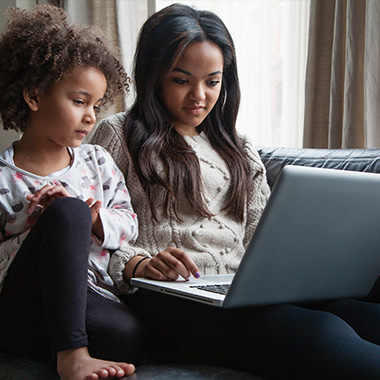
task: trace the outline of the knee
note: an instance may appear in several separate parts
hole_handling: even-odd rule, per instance
[[[59,213],[63,215],[67,214],[70,215],[85,215],[92,216],[88,206],[85,202],[78,198],[68,197],[61,197],[63,198],[58,198],[53,202],[48,207],[45,212],[49,210],[55,213]]]
[[[301,326],[297,332],[299,342],[305,342],[304,349],[309,348],[313,350],[324,352],[332,350],[343,345],[348,341],[354,342],[355,340],[359,338],[357,334],[351,326],[339,317],[331,313],[322,311],[314,311],[299,325]]]
[[[337,316],[329,312],[309,309],[288,305],[273,308],[272,312],[264,313],[264,317],[263,325],[267,327],[261,332],[265,337],[270,330],[270,336],[276,338],[275,341],[281,345],[281,341],[286,346],[290,342],[295,343],[301,349],[308,347],[325,347],[335,343],[339,338],[350,337],[355,334],[354,330],[344,321]]]
[[[91,224],[91,213],[90,209],[86,203],[81,200],[77,198],[67,197],[57,199],[49,205],[43,213],[42,212],[41,218],[48,218],[52,222],[56,221],[60,223],[73,223],[77,222],[82,223],[81,224],[87,220]]]

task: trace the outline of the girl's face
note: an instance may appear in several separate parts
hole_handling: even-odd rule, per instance
[[[29,120],[27,127],[36,139],[43,144],[48,144],[52,146],[67,147],[77,147],[93,128],[95,124],[97,114],[107,87],[107,83],[104,75],[99,69],[92,67],[76,67],[69,75],[58,82],[48,91],[34,96],[31,103],[28,103],[31,110]]]
[[[210,112],[217,101],[220,94],[223,74],[223,57],[222,52],[217,45],[208,41],[203,42],[195,42],[189,45],[174,66],[172,70],[163,81],[161,85],[162,95],[172,123],[175,129],[182,134],[192,136],[198,134],[196,127],[200,125]]]

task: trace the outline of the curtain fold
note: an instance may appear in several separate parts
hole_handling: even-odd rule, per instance
[[[367,147],[380,147],[380,21],[380,2],[377,0],[367,0],[366,18],[368,19],[368,23],[372,26],[366,30],[366,34],[367,48],[365,52],[365,59],[364,76],[366,85],[365,90],[365,99],[369,99],[364,103],[365,107],[364,120],[367,127],[366,132],[365,139]]]
[[[305,94],[304,147],[323,148],[353,148],[380,147],[379,116],[380,65],[379,54],[380,28],[379,24],[380,10],[380,5],[377,0],[312,0],[310,6],[308,59],[306,73]]]

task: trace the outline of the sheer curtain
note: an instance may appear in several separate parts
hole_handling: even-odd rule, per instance
[[[177,2],[212,11],[219,15],[225,23],[233,38],[236,46],[238,67],[242,93],[242,101],[238,119],[238,131],[249,138],[254,145],[289,146],[301,146],[303,133],[304,95],[305,61],[306,62],[309,0],[236,0],[232,1],[200,0],[175,0]],[[170,0],[61,0],[70,16],[76,20],[80,19],[104,27],[114,35],[114,40],[120,45],[126,70],[131,73],[133,56],[139,28],[151,13],[175,2]],[[133,101],[133,90],[122,105],[118,105],[116,109],[127,109]],[[117,32],[115,36],[114,23],[116,19]]]
[[[304,106],[304,84],[306,61],[309,0],[238,0],[232,1],[196,0],[180,0],[176,2],[194,6],[199,9],[211,10],[220,16],[229,30],[235,42],[237,53],[237,58],[242,95],[241,107],[238,119],[238,130],[245,135],[256,145],[300,147],[302,143]],[[172,3],[170,0],[156,0],[157,10]]]
[[[313,0],[311,4],[310,17],[309,56],[307,67],[306,92],[305,127],[304,145],[308,147],[355,148],[380,147],[380,130],[379,126],[380,114],[380,44],[380,4],[378,0]]]
[[[154,1],[144,0],[135,1],[131,0],[116,0],[116,7],[119,35],[121,48],[123,55],[123,62],[128,74],[132,73],[133,58],[139,30],[150,14],[154,13],[155,9]],[[133,86],[131,86],[131,90],[129,94],[125,99],[125,108],[132,106],[134,95]]]

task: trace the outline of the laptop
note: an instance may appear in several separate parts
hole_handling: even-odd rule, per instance
[[[224,308],[232,308],[287,303],[299,303],[349,297],[362,297],[368,294],[380,272],[380,174],[298,166],[285,166],[276,183],[251,241],[235,275],[203,276],[199,279],[170,281],[157,281],[144,278],[131,278],[131,285],[189,299]],[[214,294],[214,287],[221,292]]]

